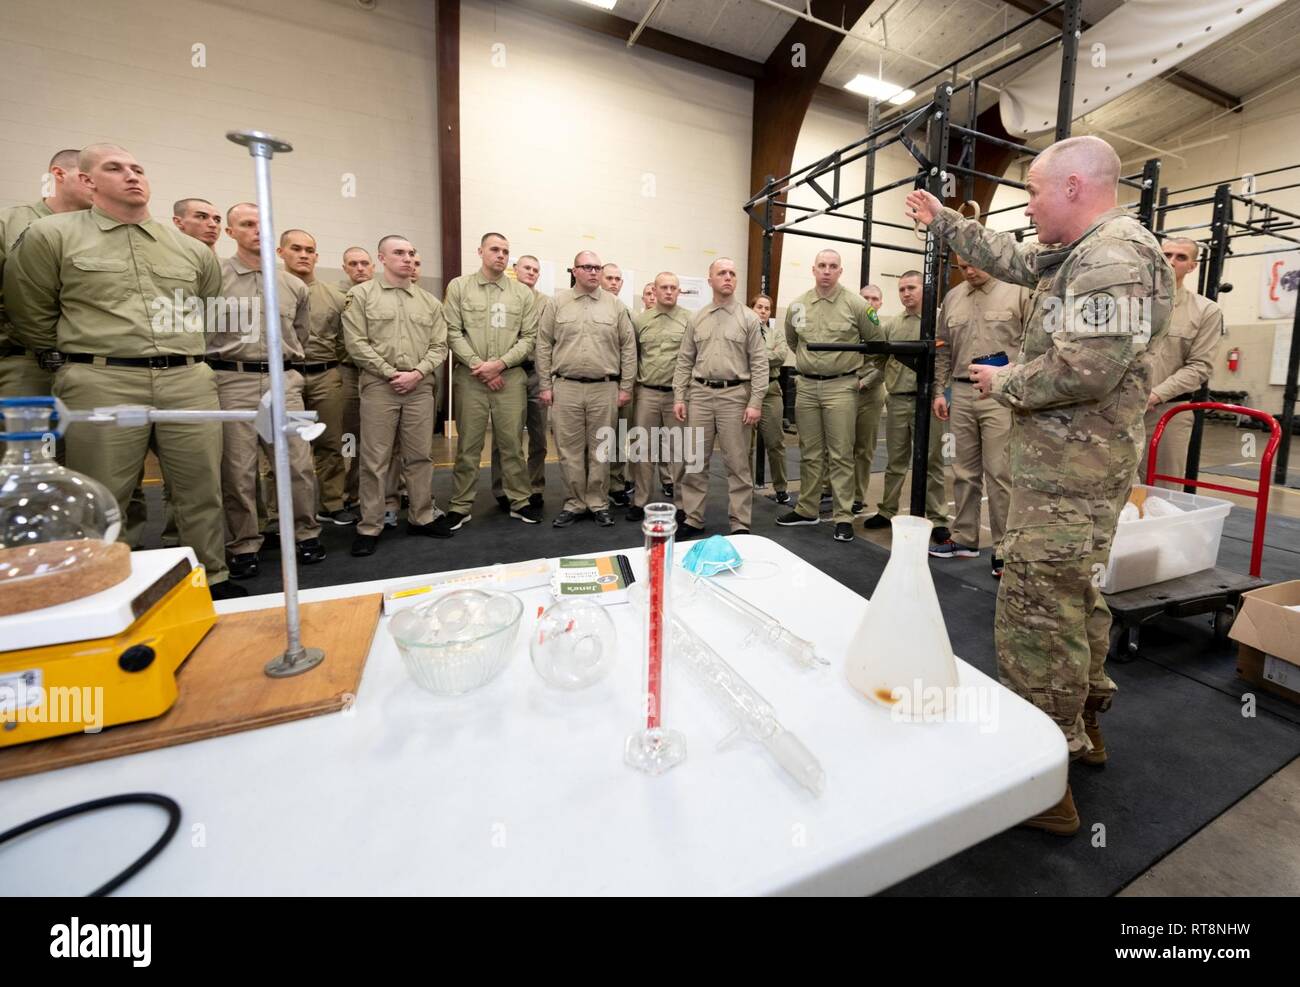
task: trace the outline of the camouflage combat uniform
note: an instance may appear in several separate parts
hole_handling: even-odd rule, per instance
[[[1154,236],[1120,208],[1107,211],[1075,242],[1063,245],[1018,244],[1010,234],[993,232],[944,208],[931,225],[962,257],[1001,280],[1033,288],[1032,309],[1019,362],[997,372],[992,393],[1014,410],[1011,444],[1012,495],[1002,554],[1006,563],[997,602],[995,640],[1001,681],[1050,715],[1065,733],[1072,759],[1092,750],[1081,719],[1085,706],[1104,711],[1116,688],[1104,670],[1111,620],[1101,587],[1119,512],[1125,502],[1144,437],[1143,417],[1150,385],[1146,345],[1166,331],[1174,294],[1174,277]]]

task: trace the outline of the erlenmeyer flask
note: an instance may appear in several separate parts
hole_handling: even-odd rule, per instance
[[[958,680],[955,660],[928,566],[927,549],[933,526],[928,519],[896,515],[892,520],[891,556],[870,600],[869,607],[850,644],[845,673],[853,687],[875,702],[891,708],[899,719],[919,719],[947,713]]]

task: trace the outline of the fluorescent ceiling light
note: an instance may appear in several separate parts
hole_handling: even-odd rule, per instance
[[[611,10],[615,7],[617,0],[577,0],[577,2],[607,10]]]
[[[897,105],[903,105],[915,97],[915,92],[911,90],[905,90],[901,87],[878,78],[862,74],[858,74],[855,78],[845,84],[844,88],[853,92]]]

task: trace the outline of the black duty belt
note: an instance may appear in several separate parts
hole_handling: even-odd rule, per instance
[[[111,367],[131,367],[135,368],[164,369],[180,366],[188,366],[204,362],[204,358],[200,356],[166,355],[147,357],[115,357],[81,353],[65,353],[62,358],[69,363],[93,364]]]
[[[340,362],[336,360],[315,363],[294,364],[293,368],[304,374],[312,374],[324,372],[339,366]]]
[[[954,380],[958,382],[967,383],[973,383],[972,379],[968,377],[955,377]]]
[[[709,380],[698,378],[694,378],[695,382],[703,386],[713,389],[722,389],[737,386],[747,382],[741,379],[725,380]]]
[[[213,369],[229,371],[266,374],[270,372],[271,364],[266,363],[209,359],[208,363]],[[285,372],[298,368],[288,360],[284,360],[283,367]]]
[[[0,347],[0,359],[4,358],[27,355],[35,357],[33,352],[20,346],[4,345]]]
[[[638,382],[636,387],[644,388],[656,391],[670,393],[674,390],[672,386],[665,386],[642,383]]]
[[[609,375],[597,378],[585,378],[554,374],[553,376],[562,380],[587,384],[604,383],[618,381],[619,375]]]
[[[910,392],[889,392],[888,395],[890,397],[898,397],[902,396],[917,397],[917,391],[912,391]]]
[[[819,381],[826,381],[839,379],[843,377],[855,375],[851,372],[833,375],[820,375],[801,372],[800,376]]]

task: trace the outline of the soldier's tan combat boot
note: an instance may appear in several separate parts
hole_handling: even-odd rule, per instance
[[[1099,714],[1104,701],[1091,697],[1086,701],[1082,716],[1086,734],[1092,745],[1092,749],[1089,753],[1082,755],[1080,759],[1083,763],[1093,766],[1104,766],[1108,759],[1108,755],[1104,739],[1099,727]]]
[[[1072,836],[1079,830],[1081,823],[1072,795],[1071,789],[1068,785],[1064,796],[1056,805],[1021,823],[1020,827],[1038,829],[1059,836]]]

